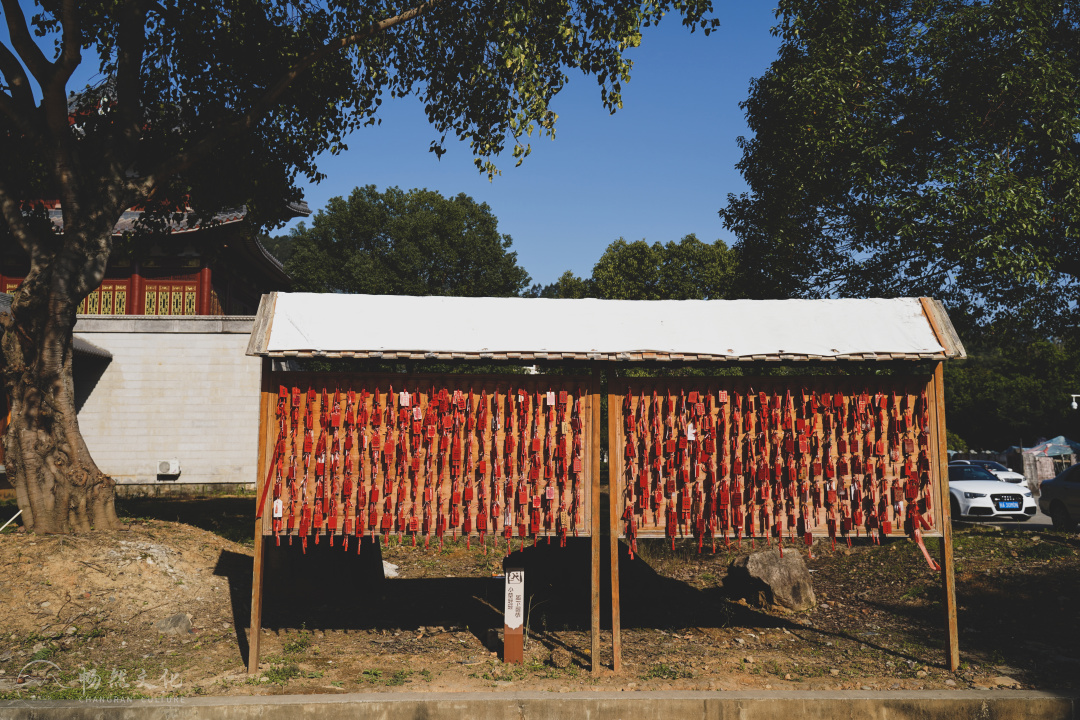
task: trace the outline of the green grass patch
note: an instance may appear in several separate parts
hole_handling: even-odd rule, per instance
[[[650,667],[642,676],[643,679],[655,679],[672,680],[692,678],[693,673],[674,664],[658,663]]]
[[[1065,545],[1055,542],[1040,542],[1038,543],[1033,543],[1018,549],[1018,554],[1021,558],[1037,560],[1048,560],[1073,556],[1077,551]]]
[[[409,679],[413,674],[414,671],[408,670],[400,670],[395,672],[386,680],[385,684],[388,686],[401,686],[410,681]]]
[[[291,639],[285,643],[282,649],[283,654],[288,655],[300,655],[312,646],[312,638],[311,633],[302,627],[297,636]]]
[[[492,681],[502,681],[507,682],[526,678],[527,671],[524,666],[512,665],[508,665],[496,660],[492,660],[486,669],[470,673],[470,677]]]
[[[304,675],[298,666],[290,663],[291,664],[284,664],[274,665],[262,674],[271,682],[277,684],[284,685],[291,679]]]
[[[57,646],[49,644],[31,655],[31,660],[48,660],[52,658],[57,654],[58,650]]]
[[[912,601],[920,598],[925,595],[926,589],[920,585],[914,585],[901,595],[901,598],[905,600]]]

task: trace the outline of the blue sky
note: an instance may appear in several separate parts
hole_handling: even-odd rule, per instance
[[[537,283],[551,283],[566,269],[586,277],[606,247],[616,238],[668,242],[694,232],[702,241],[734,240],[722,227],[717,214],[728,194],[746,190],[735,165],[740,155],[735,138],[748,134],[739,102],[746,98],[751,78],[762,75],[776,55],[778,41],[769,32],[775,21],[772,2],[719,2],[715,5],[722,27],[707,38],[699,31],[691,35],[673,15],[645,33],[642,46],[633,51],[632,81],[624,86],[624,108],[611,116],[602,108],[594,79],[573,76],[552,106],[559,115],[555,140],[533,141],[531,156],[517,169],[510,155],[496,161],[503,173],[492,181],[477,172],[467,147],[453,142],[441,161],[428,151],[429,142],[437,137],[426,121],[421,104],[410,98],[387,101],[381,109],[382,125],[358,131],[348,138],[348,152],[321,158],[318,165],[328,179],[306,188],[306,199],[315,212],[334,196],[347,196],[355,186],[429,188],[449,197],[462,192],[491,206],[502,233],[511,235],[520,263]]]
[[[692,233],[707,243],[719,238],[731,244],[734,240],[722,227],[717,214],[729,193],[741,193],[746,187],[734,166],[740,155],[735,138],[748,132],[738,103],[746,98],[751,78],[762,75],[776,55],[778,43],[769,30],[775,23],[773,2],[714,0],[721,28],[707,37],[699,31],[691,35],[675,15],[645,31],[642,46],[629,53],[635,64],[630,82],[623,87],[624,108],[612,116],[602,108],[594,79],[574,76],[552,104],[559,117],[555,139],[534,140],[532,154],[517,169],[511,156],[495,160],[504,173],[491,181],[477,171],[466,145],[451,142],[441,161],[427,149],[436,136],[415,98],[389,99],[380,110],[382,125],[361,129],[348,138],[348,152],[320,157],[318,167],[328,176],[321,184],[305,186],[305,197],[314,212],[323,208],[331,197],[348,195],[355,186],[429,188],[450,197],[461,192],[489,205],[499,221],[500,232],[511,235],[520,263],[537,283],[552,283],[565,269],[586,277],[606,247],[616,238],[668,242]],[[91,80],[80,72],[70,86]],[[6,29],[0,23],[0,40],[7,41]],[[33,3],[22,0],[25,10]]]

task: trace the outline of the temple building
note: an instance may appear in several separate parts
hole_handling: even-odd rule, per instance
[[[116,242],[102,283],[82,303],[75,328],[73,374],[80,430],[98,467],[117,481],[119,493],[156,493],[169,490],[191,492],[253,485],[256,466],[260,362],[244,353],[261,294],[290,288],[291,282],[280,262],[264,249],[240,209],[221,213],[199,225],[183,214],[174,215],[168,231],[149,236],[136,233],[141,212],[127,211],[116,228]],[[0,294],[13,294],[28,271],[28,258],[13,242],[0,250]],[[3,455],[0,449],[0,498],[11,492],[3,473]],[[7,422],[6,398],[0,398],[0,432]],[[309,215],[306,204],[289,206],[294,216]],[[59,225],[59,206],[51,206],[48,212]],[[0,313],[11,300],[0,296]]]
[[[246,211],[242,208],[220,213],[205,223],[197,224],[183,214],[174,217],[166,235],[158,237],[140,237],[134,235],[141,213],[133,210],[125,213],[115,229],[116,245],[101,285],[82,302],[80,315],[149,315],[192,316],[253,315],[263,292],[289,289],[290,281],[280,262],[264,249],[245,221]],[[28,258],[19,246],[13,243],[0,251],[0,292],[12,294],[28,271]],[[309,214],[307,205],[290,205],[293,216]],[[47,211],[59,225],[60,208],[51,202]]]

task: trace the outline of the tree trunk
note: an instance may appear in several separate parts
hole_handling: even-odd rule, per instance
[[[74,400],[72,372],[73,332],[78,304],[102,279],[105,261],[71,248],[79,243],[57,238],[58,252],[43,263],[32,257],[29,275],[15,293],[10,316],[2,317],[3,380],[11,402],[11,421],[3,439],[7,472],[12,480],[26,529],[39,533],[71,533],[120,527],[114,506],[115,482],[99,470],[88,451],[79,429]]]

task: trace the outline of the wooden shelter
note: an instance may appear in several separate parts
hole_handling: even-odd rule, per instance
[[[512,538],[565,537],[569,532],[592,539],[592,652],[594,672],[599,658],[601,373],[627,367],[803,365],[831,372],[815,375],[607,378],[614,670],[621,669],[618,562],[620,537],[633,549],[638,537],[682,538],[711,543],[757,537],[779,542],[846,541],[862,532],[875,538],[941,536],[950,668],[958,667],[948,494],[942,363],[965,353],[941,304],[929,298],[761,301],[635,301],[422,297],[274,293],[262,297],[247,354],[264,357],[255,554],[249,669],[257,668],[265,543],[273,536],[342,537],[396,533],[429,539],[451,533]],[[585,363],[592,375],[473,375],[333,374],[271,371],[273,358],[370,358],[386,360],[439,360],[530,365]],[[867,363],[887,364],[889,375],[860,371]]]

